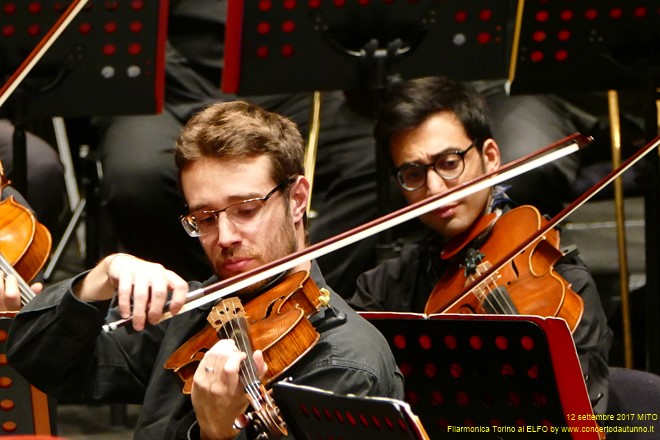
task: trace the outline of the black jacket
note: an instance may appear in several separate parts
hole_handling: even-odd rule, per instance
[[[125,327],[109,333],[100,331],[108,312],[109,302],[83,303],[71,293],[71,287],[81,279],[82,275],[50,287],[27,305],[14,319],[7,344],[10,362],[26,379],[45,392],[56,397],[63,403],[135,403],[143,405],[133,438],[155,440],[185,438],[195,422],[190,396],[181,393],[182,384],[177,374],[163,368],[164,363],[176,349],[204,327],[210,306],[192,310],[140,332],[128,332]],[[285,373],[294,383],[312,386],[337,393],[403,398],[403,380],[385,339],[374,327],[356,313],[336,294],[331,292],[331,309],[324,308],[310,319],[321,336],[319,342]],[[317,267],[313,266],[312,277],[319,287],[327,287]],[[198,288],[200,283],[191,283],[191,288]]]
[[[443,243],[438,235],[431,235],[424,240],[405,246],[398,257],[387,260],[375,268],[365,273],[358,279],[356,291],[348,303],[357,310],[412,312],[422,313],[430,294],[438,281],[448,268],[449,263],[439,258]],[[580,295],[584,303],[584,311],[573,336],[583,372],[588,379],[586,384],[596,413],[604,413],[607,406],[608,374],[608,359],[612,335],[595,283],[576,251],[572,249],[554,265],[554,271],[570,283],[573,291]]]

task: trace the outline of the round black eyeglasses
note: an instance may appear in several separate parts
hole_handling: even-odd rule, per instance
[[[431,167],[442,179],[451,180],[458,178],[463,173],[465,166],[464,157],[468,151],[477,145],[477,140],[474,140],[465,150],[455,150],[442,152],[429,164],[421,164],[413,162],[404,164],[394,170],[394,174],[400,187],[408,191],[413,191],[418,189],[425,185],[427,178],[428,171]]]

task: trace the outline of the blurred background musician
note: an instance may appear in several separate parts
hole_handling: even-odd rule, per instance
[[[26,198],[30,206],[34,211],[39,221],[55,234],[59,230],[68,206],[64,177],[64,168],[56,149],[42,137],[31,131],[26,131],[27,185]],[[3,163],[7,177],[11,176],[13,171],[13,146],[14,126],[8,119],[0,119],[0,159]]]

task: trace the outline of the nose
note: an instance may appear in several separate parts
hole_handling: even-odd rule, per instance
[[[240,235],[238,230],[234,224],[227,216],[226,212],[221,212],[218,218],[216,226],[218,229],[217,245],[224,248],[229,248],[234,246],[240,243]]]
[[[438,194],[447,190],[448,188],[447,182],[435,171],[433,167],[430,167],[427,171],[426,188],[427,196],[430,196]]]

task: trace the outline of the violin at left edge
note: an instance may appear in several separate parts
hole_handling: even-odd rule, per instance
[[[32,211],[27,207],[19,203],[14,196],[10,196],[0,202],[0,269],[7,275],[14,275],[18,280],[22,306],[34,297],[34,293],[28,284],[36,278],[45,264],[49,257],[52,245],[52,237],[47,228],[38,221]],[[3,194],[10,183],[3,171],[2,164],[0,163],[1,190]]]
[[[18,202],[12,195],[0,202],[0,268],[5,277],[10,274],[17,277],[22,307],[34,297],[35,293],[28,284],[38,275],[50,254],[52,240],[49,230],[37,221],[34,215],[29,209]],[[3,404],[5,408],[0,419],[0,435],[25,434],[52,435],[56,431],[54,414],[56,402],[23,378],[6,362],[5,345],[12,320],[18,310],[0,311],[0,374],[3,378],[4,384]],[[1,185],[0,192],[4,197],[5,188],[9,185],[9,181],[5,176],[0,162],[0,173]]]

